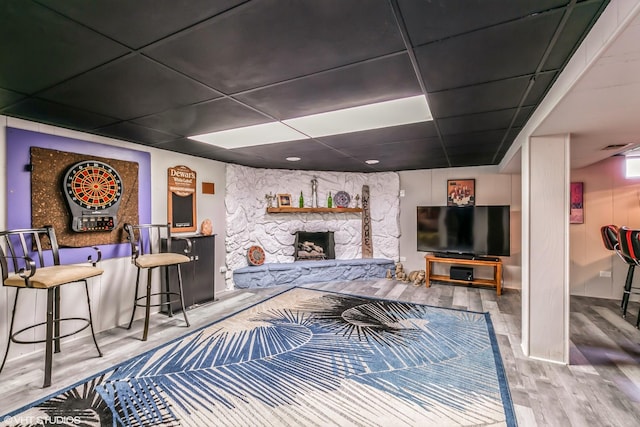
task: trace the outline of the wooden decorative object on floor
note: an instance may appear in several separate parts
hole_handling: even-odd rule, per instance
[[[363,212],[362,217],[362,258],[372,258],[373,256],[372,238],[371,221],[370,208],[369,185],[363,185],[362,190],[362,208]]]
[[[404,272],[404,268],[402,263],[398,262],[395,266],[395,278],[400,281],[404,280],[406,276],[406,273]]]
[[[409,273],[408,277],[409,281],[413,283],[414,285],[418,286],[425,283],[425,271],[423,270],[416,270],[418,271],[413,271]]]

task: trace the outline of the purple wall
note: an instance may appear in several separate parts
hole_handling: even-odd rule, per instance
[[[7,127],[6,132],[6,156],[7,168],[6,193],[7,229],[31,228],[31,177],[25,166],[30,164],[30,147],[37,147],[135,162],[139,163],[139,192],[138,196],[139,216],[140,223],[151,223],[151,174],[150,153],[48,134]],[[61,249],[61,262],[65,264],[79,263],[87,261],[87,256],[96,253],[92,250],[85,248]],[[98,245],[102,253],[102,259],[130,256],[130,248],[129,244]]]

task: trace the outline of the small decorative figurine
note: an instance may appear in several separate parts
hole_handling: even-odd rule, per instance
[[[213,230],[212,223],[210,219],[204,219],[201,225],[201,234],[207,236],[212,234]]]
[[[265,194],[265,198],[267,201],[267,207],[269,208],[273,207],[273,201],[275,200],[276,196],[272,194],[272,192],[268,193],[270,194]]]
[[[358,194],[357,193],[355,197],[356,205],[355,207],[357,208],[361,207],[359,205],[360,195]]]
[[[425,278],[426,274],[424,270],[416,270],[418,271],[414,271],[410,272],[407,279],[413,283],[414,285],[418,286],[425,283]]]
[[[390,280],[393,278],[392,274],[391,269],[387,269],[386,273],[386,277],[389,281]]]
[[[405,279],[406,275],[405,271],[404,273],[404,268],[402,263],[398,262],[395,266],[395,276],[396,280],[402,281]]]

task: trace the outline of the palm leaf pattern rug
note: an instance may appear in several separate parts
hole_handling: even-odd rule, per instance
[[[127,361],[82,382],[1,418],[3,425],[25,425],[57,421],[67,425],[160,426],[435,426],[456,425],[491,426],[516,424],[503,366],[490,319],[488,314],[440,308],[418,304],[368,298],[302,288],[292,288],[253,306]]]

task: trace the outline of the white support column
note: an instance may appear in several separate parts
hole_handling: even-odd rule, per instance
[[[569,135],[554,135],[542,137],[531,137],[523,144],[522,155],[522,351],[529,357],[560,363],[569,363],[569,193],[570,181],[569,158]]]

